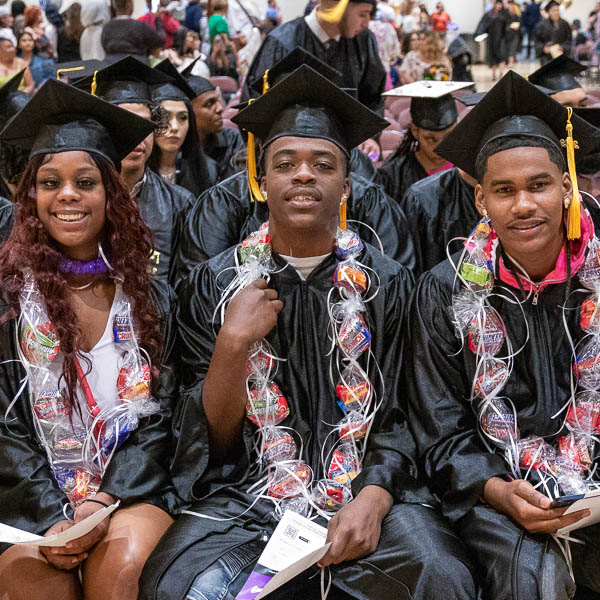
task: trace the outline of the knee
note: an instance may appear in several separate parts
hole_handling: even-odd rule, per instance
[[[461,600],[470,600],[476,597],[476,585],[471,566],[459,557],[446,553],[445,556],[437,553],[432,553],[422,559],[421,586],[423,593],[422,598],[429,600],[440,600],[450,598]]]

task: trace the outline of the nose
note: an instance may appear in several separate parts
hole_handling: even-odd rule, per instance
[[[216,103],[216,107],[215,110],[216,114],[220,115],[223,113],[224,109],[224,108],[223,104],[219,101]]]
[[[80,201],[80,193],[76,185],[71,181],[66,181],[60,188],[58,192],[57,199],[62,202]]]
[[[302,162],[298,167],[293,176],[294,183],[298,183],[303,184],[315,182],[315,178],[314,174],[309,166],[307,162]]]
[[[171,131],[176,132],[178,131],[178,122],[176,118],[174,118],[169,121],[169,127]]]
[[[523,218],[530,217],[535,212],[536,204],[527,190],[522,190],[515,195],[511,210],[514,217]]]

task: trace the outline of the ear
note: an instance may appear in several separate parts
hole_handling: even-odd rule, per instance
[[[266,177],[264,176],[262,176],[260,180],[260,190],[263,195],[266,191]]]
[[[343,194],[347,197],[349,197],[351,193],[351,184],[350,179],[349,177],[345,177],[343,185]]]
[[[418,137],[419,132],[419,128],[415,125],[412,123],[411,122],[410,129],[410,130],[414,138],[417,139]]]
[[[572,182],[570,176],[568,172],[563,173],[562,181],[563,197],[567,196],[572,199],[572,195],[573,189]]]
[[[479,213],[482,217],[487,214],[487,211],[484,192],[481,184],[477,184],[475,188],[475,200],[476,208]]]

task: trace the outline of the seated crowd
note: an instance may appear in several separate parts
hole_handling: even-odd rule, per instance
[[[393,91],[411,115],[403,141],[379,170],[367,154],[388,126],[384,105],[385,76],[368,23],[374,0],[323,0],[316,11],[273,29],[251,64],[241,103],[225,128],[220,90],[210,81],[166,60],[153,67],[130,55],[104,64],[83,62],[67,83],[49,78],[33,96],[23,91],[23,70],[0,89],[0,523],[44,537],[65,532],[100,511],[114,510],[83,535],[50,546],[0,541],[0,599],[232,600],[238,596],[286,510],[325,526],[330,545],[319,561],[270,594],[271,598],[552,600],[600,598],[598,517],[592,507],[570,510],[571,500],[600,489],[595,445],[600,429],[600,278],[599,207],[590,192],[600,147],[599,108],[582,108],[586,94],[576,79],[581,67],[564,56],[549,62],[527,80],[510,71],[487,93],[474,93],[466,83],[416,81]]]

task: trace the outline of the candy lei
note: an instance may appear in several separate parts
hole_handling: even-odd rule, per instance
[[[484,440],[501,449],[514,477],[527,479],[533,470],[543,489],[550,497],[583,493],[596,486],[593,481],[594,443],[600,427],[600,241],[594,236],[588,243],[586,259],[577,276],[587,292],[591,292],[581,306],[580,325],[586,336],[572,349],[575,359],[572,380],[572,393],[567,404],[555,417],[568,410],[555,447],[536,435],[521,438],[518,426],[516,409],[510,400],[500,395],[510,376],[514,355],[502,317],[489,303],[494,283],[494,269],[498,240],[491,228],[489,220],[482,220],[467,241],[463,258],[457,269],[457,275],[464,287],[453,296],[452,310],[458,334],[476,356],[476,370],[472,390],[473,405],[477,413],[480,430]],[[498,356],[505,343],[508,350],[506,358]]]
[[[79,411],[72,411],[65,400],[66,392],[62,387],[61,376],[63,362],[61,358],[60,345],[56,332],[48,317],[45,305],[31,274],[26,274],[25,284],[20,296],[21,311],[17,329],[17,345],[20,359],[26,371],[26,378],[36,434],[46,453],[54,477],[74,508],[88,497],[94,496],[97,492],[108,464],[117,449],[137,427],[140,418],[158,412],[160,406],[150,397],[150,365],[138,345],[132,321],[130,302],[124,294],[115,295],[116,308],[112,325],[113,341],[119,354],[114,406],[98,406],[85,376],[87,369],[85,360],[77,362],[79,384],[76,397],[79,401]]]
[[[257,428],[254,441],[255,463],[251,469],[259,480],[247,491],[275,503],[275,515],[280,516],[286,508],[309,516],[314,512],[328,517],[352,499],[351,482],[360,472],[370,428],[379,405],[367,372],[357,361],[364,353],[373,362],[370,350],[371,336],[363,316],[370,286],[369,269],[356,260],[364,246],[358,235],[351,231],[338,229],[335,250],[338,262],[328,299],[331,345],[331,382],[338,376],[336,392],[341,418],[332,428],[330,435],[336,438],[331,451],[326,455],[323,447],[321,457],[325,478],[315,481],[311,468],[302,459],[303,450],[299,433],[283,424],[290,413],[288,402],[274,380],[279,360],[265,338],[254,344],[249,352],[247,366],[247,417]],[[224,310],[224,303],[258,277],[269,277],[277,268],[272,260],[268,224],[265,223],[241,244],[235,279],[225,291],[220,307]]]

